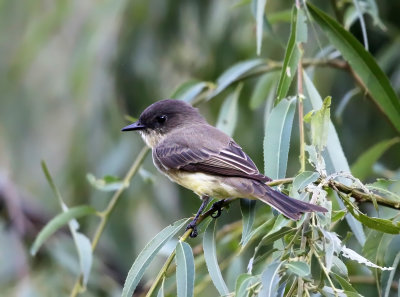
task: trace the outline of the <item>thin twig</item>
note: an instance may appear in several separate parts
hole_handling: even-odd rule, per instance
[[[134,175],[137,173],[149,150],[149,148],[147,147],[142,148],[142,149],[129,170],[123,180],[123,186],[118,189],[112,197],[105,210],[100,213],[101,217],[100,221],[93,236],[91,248],[93,253],[97,246],[97,245],[111,214],[123,192],[129,184]],[[75,283],[71,292],[70,297],[75,297],[85,289],[82,283],[83,277],[81,274]]]

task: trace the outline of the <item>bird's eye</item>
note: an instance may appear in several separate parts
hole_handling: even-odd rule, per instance
[[[160,115],[162,116],[157,116],[156,119],[158,123],[164,123],[166,121],[167,117],[166,115]]]

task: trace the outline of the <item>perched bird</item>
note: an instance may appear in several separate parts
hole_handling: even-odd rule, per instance
[[[326,208],[288,197],[280,192],[273,189],[265,184],[270,178],[260,173],[253,161],[232,138],[216,128],[208,124],[203,116],[199,113],[197,109],[186,103],[178,100],[167,99],[156,102],[144,110],[137,121],[123,128],[122,131],[138,131],[146,143],[152,150],[152,158],[156,167],[171,180],[195,192],[203,201],[201,206],[194,219],[187,227],[193,229],[191,236],[197,236],[196,225],[198,219],[211,197],[219,199],[236,198],[258,199],[276,209],[287,217],[297,221],[303,212],[326,212]]]

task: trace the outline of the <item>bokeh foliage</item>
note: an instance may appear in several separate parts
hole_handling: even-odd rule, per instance
[[[125,0],[79,1],[16,1],[1,1],[1,45],[0,157],[0,287],[5,296],[56,296],[69,294],[80,271],[79,258],[68,228],[62,229],[48,240],[34,259],[28,252],[38,231],[52,218],[61,212],[61,207],[41,171],[40,160],[45,160],[65,204],[69,207],[89,205],[98,210],[104,209],[110,200],[111,191],[120,186],[118,177],[123,178],[143,146],[140,136],[118,132],[128,121],[125,116],[137,117],[144,107],[157,100],[182,93],[182,84],[208,82],[201,88],[213,90],[214,84],[221,85],[221,74],[239,62],[251,60],[260,68],[267,63],[276,70],[262,76],[250,73],[240,86],[233,85],[213,94],[212,100],[199,102],[198,107],[211,123],[224,123],[223,105],[238,104],[235,129],[229,131],[262,170],[265,160],[263,143],[264,131],[275,94],[269,91],[277,86],[290,34],[291,16],[294,1],[267,1],[264,18],[261,53],[257,56],[258,16],[256,1],[129,1]],[[152,237],[168,225],[196,211],[199,203],[192,193],[176,186],[157,173],[148,156],[111,214],[93,257],[93,265],[84,296],[120,296],[124,281],[135,258]],[[331,96],[331,117],[353,174],[364,182],[372,182],[377,178],[398,179],[400,162],[397,132],[348,70],[331,67],[308,67],[307,72],[322,97]],[[370,52],[389,79],[398,101],[400,86],[400,68],[398,3],[394,1],[333,1],[316,4],[348,29],[363,44],[364,39],[355,2],[362,8]],[[235,203],[218,219],[217,246],[218,260],[229,289],[236,288],[239,293],[257,281],[243,274],[236,283],[239,273],[244,273],[252,251],[235,258],[241,237],[241,214],[239,204]],[[367,243],[362,247],[353,235],[346,237],[349,227],[338,211],[334,230],[348,246],[381,266],[391,266],[398,257],[398,237],[366,228]],[[364,296],[377,296],[375,280],[386,282],[390,275],[380,274],[352,261],[345,261],[352,285]],[[328,57],[333,59],[340,58],[318,24],[308,25],[308,41],[304,45],[304,61]],[[196,274],[195,296],[215,296],[217,292],[210,283],[201,248],[202,236],[190,242],[195,256]],[[138,296],[148,288],[176,243],[170,241],[147,270],[137,290]],[[286,176],[296,176],[299,170],[299,139],[296,112],[294,116]],[[268,263],[270,269],[265,274],[281,269],[302,277],[306,268],[301,260],[292,265]],[[99,220],[94,217],[79,219],[81,233],[92,238]],[[260,226],[272,219],[269,208],[258,204],[253,224]],[[394,214],[381,206],[377,212],[371,203],[361,203],[360,207],[366,214],[387,218]],[[165,280],[165,295],[174,296],[174,272],[170,278]],[[389,185],[385,180],[371,184],[371,189],[383,191]],[[289,95],[297,94],[296,82],[286,87]],[[275,221],[264,227],[264,231],[273,233]],[[187,246],[182,244],[178,261],[187,253]],[[399,196],[398,184],[393,184],[391,190]],[[268,241],[261,252],[268,258]],[[100,185],[107,174],[108,188]],[[287,230],[286,239],[290,240],[293,235]],[[313,271],[312,277],[317,280],[320,276]],[[397,272],[394,276],[395,286],[399,277]],[[232,119],[232,112],[225,118]]]

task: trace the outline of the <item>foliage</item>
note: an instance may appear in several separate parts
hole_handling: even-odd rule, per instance
[[[0,270],[0,285],[6,294],[15,295],[25,287],[26,295],[51,296],[67,290],[71,296],[246,296],[392,296],[399,294],[399,257],[400,161],[398,151],[400,124],[398,30],[391,19],[392,3],[381,4],[371,0],[316,2],[321,9],[307,1],[239,1],[234,5],[220,1],[199,3],[173,2],[131,2],[120,0],[86,4],[59,1],[50,8],[42,0],[22,10],[18,1],[2,5],[4,20],[24,27],[21,41],[2,42],[7,80],[1,83],[5,95],[0,110],[0,141],[0,153],[7,152],[5,162],[0,165],[16,177],[15,183],[0,171],[0,196],[4,201],[6,215],[0,217],[0,250],[15,250],[15,256],[4,257],[5,268]],[[196,105],[217,127],[235,138],[258,164],[264,163],[264,173],[276,180],[268,183],[294,198],[321,205],[329,210],[328,214],[307,213],[297,222],[287,219],[259,202],[243,200],[226,200],[221,218],[213,219],[211,207],[199,219],[199,239],[189,239],[190,230],[182,231],[190,219],[182,219],[195,210],[194,200],[180,198],[195,195],[177,188],[156,172],[140,139],[128,135],[116,136],[123,125],[121,111],[138,116],[141,110],[161,94]],[[52,177],[44,161],[42,169],[52,192],[34,188],[48,188],[36,172],[38,159],[45,158],[54,172]],[[27,259],[19,266],[12,260],[30,251],[36,256],[30,268]],[[341,98],[341,122],[331,118]],[[12,124],[25,120],[18,138]],[[57,59],[62,77],[58,78],[53,64]],[[32,191],[34,207],[23,196]],[[43,102],[29,103],[29,99],[43,96]],[[65,47],[64,40],[74,40],[75,46]],[[10,19],[15,11],[22,11],[20,18]],[[8,241],[19,248],[6,249]],[[5,226],[7,221],[13,228],[9,233]],[[40,280],[55,279],[54,285]],[[335,16],[328,14],[330,4]],[[384,35],[385,42],[374,39]],[[72,238],[64,232],[67,225]],[[16,118],[11,111],[15,109],[19,112]],[[32,17],[22,22],[24,14]],[[133,157],[131,168],[126,168]]]

